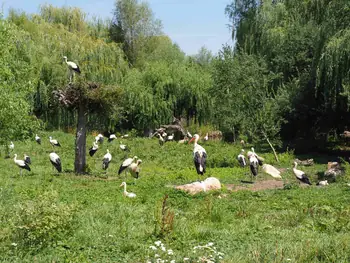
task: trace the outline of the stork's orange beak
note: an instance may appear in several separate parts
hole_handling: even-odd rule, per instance
[[[190,141],[187,143],[189,144],[196,139],[193,137],[192,137]]]

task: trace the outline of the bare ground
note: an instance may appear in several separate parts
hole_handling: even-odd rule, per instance
[[[249,182],[242,182],[245,184],[226,184],[227,189],[235,192],[241,190],[258,191],[270,189],[283,189],[284,185],[284,183],[283,181],[275,180],[264,180],[262,181],[257,181],[253,183]]]

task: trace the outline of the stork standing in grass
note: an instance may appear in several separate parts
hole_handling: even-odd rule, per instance
[[[208,134],[207,132],[205,138],[204,136],[204,141],[208,141],[209,137],[208,138]]]
[[[108,149],[107,148],[107,153],[104,155],[103,160],[102,167],[105,171],[108,168],[109,164],[110,163],[112,159],[112,155],[110,153]]]
[[[159,138],[159,145],[162,146],[163,146],[165,141],[161,134],[157,133],[159,134],[157,134]]]
[[[263,164],[264,158],[261,157],[256,154],[254,149],[255,148],[251,147],[251,150],[253,154],[254,154],[258,161],[258,163],[261,167]]]
[[[196,168],[197,174],[199,174],[204,175],[204,174],[206,171],[206,164],[207,154],[204,148],[198,144],[199,136],[198,134],[194,134],[194,135],[190,141],[189,142],[190,144],[193,140],[194,142],[194,147],[193,151],[194,163]]]
[[[35,139],[36,141],[40,146],[41,142],[41,138],[36,134]]]
[[[242,149],[240,153],[237,157],[238,162],[239,162],[241,167],[245,167],[247,165],[246,160],[244,154],[244,149]]]
[[[97,143],[95,142],[93,142],[93,146],[89,149],[89,155],[92,157],[97,151],[99,147]]]
[[[255,153],[254,153],[250,151],[247,154],[249,160],[251,173],[252,175],[252,182],[253,180],[253,175],[255,178],[258,174],[258,171],[259,163]]]
[[[139,159],[135,162],[137,163],[134,162],[130,164],[128,168],[127,168],[130,173],[135,180],[139,178],[140,168],[140,164],[141,166],[142,161],[143,160]],[[135,182],[136,184],[136,181]]]
[[[95,142],[97,143],[98,142],[102,144],[104,139],[103,135],[102,134],[98,134],[95,138]]]
[[[52,147],[56,146],[57,147],[61,147],[60,143],[55,139],[52,139],[51,135],[49,138],[50,143],[52,146]]]
[[[17,160],[17,154],[14,154],[14,161],[16,165],[20,168],[20,175],[22,175],[22,170],[25,169],[29,171],[31,171],[30,167],[29,167],[28,163],[27,163],[23,160]]]
[[[124,160],[119,169],[118,174],[119,176],[124,170],[125,172],[125,176],[126,178],[127,169],[133,162],[134,164],[134,160],[135,162],[138,158],[139,157],[135,156],[132,158],[128,158],[125,160]]]
[[[120,145],[119,146],[122,151],[129,151],[129,148],[124,144],[120,141]]]
[[[81,72],[79,66],[75,63],[71,61],[67,61],[67,57],[65,55],[63,58],[69,69],[70,74],[69,76],[70,84],[72,81],[72,77],[74,77],[74,73],[76,73],[80,74]]]
[[[312,184],[309,179],[303,171],[297,169],[297,162],[294,162],[293,172],[296,177],[299,181],[309,185],[313,185]]]
[[[49,157],[50,161],[54,168],[56,168],[56,169],[59,173],[62,172],[62,166],[60,158],[55,152],[53,152],[49,154]]]
[[[108,137],[108,142],[111,142],[115,139],[117,139],[116,135],[114,134],[110,134],[109,139]]]

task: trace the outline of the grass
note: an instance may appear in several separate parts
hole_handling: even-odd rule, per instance
[[[348,175],[327,187],[300,187],[290,169],[281,175],[288,186],[284,189],[255,192],[247,191],[232,192],[226,189],[225,184],[240,184],[241,180],[248,180],[248,170],[240,169],[235,159],[240,149],[237,145],[214,142],[202,143],[209,154],[207,176],[215,176],[224,184],[222,190],[193,196],[174,190],[171,186],[198,180],[192,161],[192,146],[169,143],[160,148],[157,139],[133,138],[121,140],[131,148],[130,157],[136,155],[143,160],[141,173],[137,183],[128,175],[128,191],[138,194],[134,200],[123,196],[119,185],[124,179],[117,176],[118,168],[126,156],[119,148],[119,139],[109,144],[105,141],[93,158],[87,156],[89,175],[77,176],[73,174],[74,135],[54,131],[53,137],[61,142],[62,148],[54,149],[61,158],[64,172],[58,176],[52,169],[48,156],[52,149],[48,141],[48,133],[42,134],[43,145],[37,145],[35,141],[15,142],[15,149],[11,154],[17,153],[22,160],[24,152],[32,158],[32,172],[19,176],[19,170],[11,159],[0,158],[0,262],[156,262],[155,253],[165,260],[179,262],[209,262],[210,254],[215,254],[214,262],[350,262],[350,201],[350,188],[345,184]],[[324,161],[311,167],[302,167],[310,177],[313,183],[317,182],[319,176],[326,168],[325,159],[318,158]],[[280,161],[279,167],[291,168],[294,157],[293,153],[284,153],[279,155]],[[102,158],[108,146],[113,158],[107,173],[102,170]],[[264,153],[266,163],[275,164],[272,153]],[[155,250],[149,248],[159,239],[166,248],[164,252],[159,245]],[[208,248],[193,250],[197,246],[203,246],[212,242],[216,252]],[[257,180],[273,179],[267,175],[260,174]],[[94,136],[89,136],[88,142],[92,142]],[[167,253],[168,249],[173,251],[172,256]],[[218,252],[223,253],[220,259]]]

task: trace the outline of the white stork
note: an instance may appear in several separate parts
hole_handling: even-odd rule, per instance
[[[102,144],[104,139],[103,135],[101,134],[99,134],[95,137],[95,141],[96,143],[99,142]]]
[[[24,160],[27,164],[31,164],[31,160],[29,156],[25,154],[24,155]]]
[[[49,158],[51,163],[53,166],[58,172],[62,172],[62,166],[60,158],[55,152],[53,152],[49,154]]]
[[[31,170],[28,164],[23,160],[17,160],[17,154],[14,154],[14,161],[16,165],[20,168],[20,175],[22,175],[22,169],[27,169],[25,170],[31,171]]]
[[[93,142],[93,146],[89,149],[89,154],[91,157],[95,154],[99,147],[97,143],[95,142]]]
[[[257,159],[258,161],[258,163],[261,167],[263,164],[264,158],[261,157],[256,154],[254,149],[255,148],[251,147],[251,150]]]
[[[36,133],[35,139],[38,144],[41,144],[41,139]]]
[[[297,162],[294,162],[293,172],[296,177],[299,181],[309,185],[313,185],[312,184],[309,179],[303,171],[297,169]]]
[[[258,169],[259,165],[258,160],[255,154],[249,151],[247,155],[248,155],[250,166],[251,173],[253,176],[257,176],[258,174]]]
[[[51,135],[49,138],[49,140],[50,142],[53,147],[55,146],[60,147],[61,147],[60,143],[55,139],[52,139]]]
[[[122,185],[121,183],[120,187],[124,186],[124,188],[123,195],[130,198],[135,198],[136,196],[136,194],[131,192],[129,192],[131,193],[127,192],[126,187],[126,182],[122,182]]]
[[[116,135],[114,134],[110,134],[109,139],[108,137],[108,142],[111,142],[115,139],[117,139]]]
[[[129,148],[124,144],[120,141],[120,145],[119,146],[122,151],[129,151]]]
[[[112,155],[110,153],[108,149],[107,148],[107,153],[105,155],[104,154],[102,167],[105,171],[108,168],[109,164],[110,163],[112,159]]]
[[[138,179],[140,171],[140,167],[139,167],[142,162],[142,161],[143,160],[139,159],[135,162],[137,163],[134,162],[129,165],[127,169],[128,169],[128,170],[132,176],[133,177],[136,179]]]
[[[157,135],[159,136],[159,143],[161,147],[163,145],[165,141],[161,134],[158,133]]]
[[[138,158],[139,157],[135,156],[132,158],[128,158],[125,160],[124,160],[119,169],[118,174],[119,175],[125,170],[126,173],[128,171],[126,170],[132,163],[138,159]]]
[[[208,134],[207,132],[205,138],[204,136],[204,141],[208,141],[209,137],[208,138]]]
[[[193,151],[194,163],[196,168],[197,174],[199,174],[203,175],[206,171],[206,164],[207,154],[204,148],[197,143],[199,139],[199,135],[198,134],[194,134],[194,135],[190,141],[189,142],[190,144],[193,140],[194,142],[194,147]]]
[[[79,74],[81,73],[79,66],[75,63],[71,61],[67,61],[67,57],[65,56],[63,56],[63,58],[69,69],[70,75],[69,74],[70,83],[72,82],[72,78],[74,73],[75,72]]]
[[[247,165],[246,160],[244,154],[244,149],[242,149],[241,152],[237,157],[238,162],[239,162],[241,167],[245,167]]]

